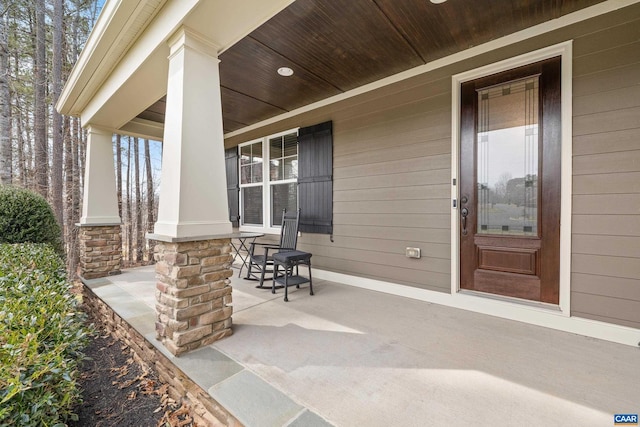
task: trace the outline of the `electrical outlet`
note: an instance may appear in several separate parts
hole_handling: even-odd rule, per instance
[[[405,251],[405,253],[406,257],[410,258],[414,258],[418,259],[421,258],[421,252],[420,248],[417,248],[407,247]]]

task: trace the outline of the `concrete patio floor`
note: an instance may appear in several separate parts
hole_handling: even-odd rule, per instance
[[[315,296],[310,296],[306,284],[299,290],[290,287],[290,302],[284,303],[282,289],[275,296],[268,290],[254,289],[255,283],[233,277],[233,335],[210,346],[179,357],[171,356],[155,338],[154,326],[155,286],[153,266],[123,271],[123,275],[87,281],[94,292],[166,355],[191,378],[247,426],[467,426],[612,426],[614,413],[640,413],[640,349],[465,311],[320,280],[314,281]]]

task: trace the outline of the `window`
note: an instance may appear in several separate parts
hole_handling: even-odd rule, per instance
[[[240,227],[245,230],[253,229],[257,231],[277,233],[281,222],[283,209],[292,210],[301,208],[299,230],[306,233],[333,234],[333,178],[332,121],[272,135],[242,144],[237,148],[227,149],[227,187],[230,221],[234,222],[240,217]],[[238,203],[238,188],[240,195]]]
[[[241,179],[240,183],[242,207],[241,212],[241,217],[242,225],[248,225],[263,226],[263,200],[262,196],[263,168],[263,145],[262,140],[240,147],[240,171]]]
[[[239,147],[240,157],[240,210],[241,226],[262,228],[266,229],[279,227],[282,219],[281,213],[285,207],[288,211],[297,209],[298,202],[297,189],[298,166],[297,129],[243,144]]]
[[[297,209],[297,188],[298,166],[297,132],[269,138],[270,191],[271,199],[271,226],[281,226],[283,208],[289,211]]]

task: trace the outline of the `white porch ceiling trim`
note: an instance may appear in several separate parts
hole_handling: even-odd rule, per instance
[[[113,131],[116,133],[157,141],[162,141],[164,134],[164,127],[162,123],[160,123],[144,119],[136,118],[130,121],[125,126]]]
[[[229,133],[225,134],[225,138],[240,136],[245,133],[309,112],[377,89],[466,60],[543,34],[552,31],[638,3],[640,0],[610,0],[561,17],[491,41],[434,61],[337,95],[268,119]]]

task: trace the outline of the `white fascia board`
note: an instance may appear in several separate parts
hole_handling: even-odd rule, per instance
[[[95,91],[100,82],[96,81],[100,77],[98,72],[103,73],[110,71],[123,53],[117,50],[127,45],[129,41],[125,40],[127,27],[133,23],[135,17],[147,7],[149,3],[154,2],[159,9],[165,0],[144,0],[134,1],[112,0],[106,2],[95,25],[91,32],[85,45],[69,76],[56,105],[56,109],[65,115],[80,115],[86,101]]]
[[[604,2],[561,17],[491,41],[425,64],[354,89],[299,108],[226,134],[225,139],[235,137],[323,107],[405,80],[490,52],[546,33],[638,3],[640,0],[609,0]]]
[[[168,46],[166,42],[181,25],[188,13],[197,5],[200,0],[181,0],[166,3],[143,33],[134,41],[132,46],[116,67],[101,84],[93,96],[87,101],[87,105],[82,110],[81,115],[83,123],[90,123],[92,119],[127,82],[133,77],[136,72],[144,68],[143,66],[154,54],[164,56],[165,61],[168,54]],[[125,124],[133,117],[158,99],[154,99],[141,107],[133,106],[142,98],[149,93],[150,89],[148,86],[145,91],[137,91],[137,93],[129,93],[127,97],[128,104],[121,106],[136,112],[132,114],[122,114],[124,119],[117,119],[116,128]],[[155,92],[162,94],[166,93],[166,73],[158,79],[156,85],[164,83],[164,87],[156,87]],[[158,73],[152,67],[144,73]]]
[[[70,115],[79,114],[73,108],[78,94],[85,85],[80,80],[87,80],[88,69],[90,60],[98,45],[105,35],[105,31],[108,25],[112,21],[118,7],[122,6],[122,2],[114,1],[107,1],[103,7],[97,20],[64,86],[55,107],[61,114]]]

